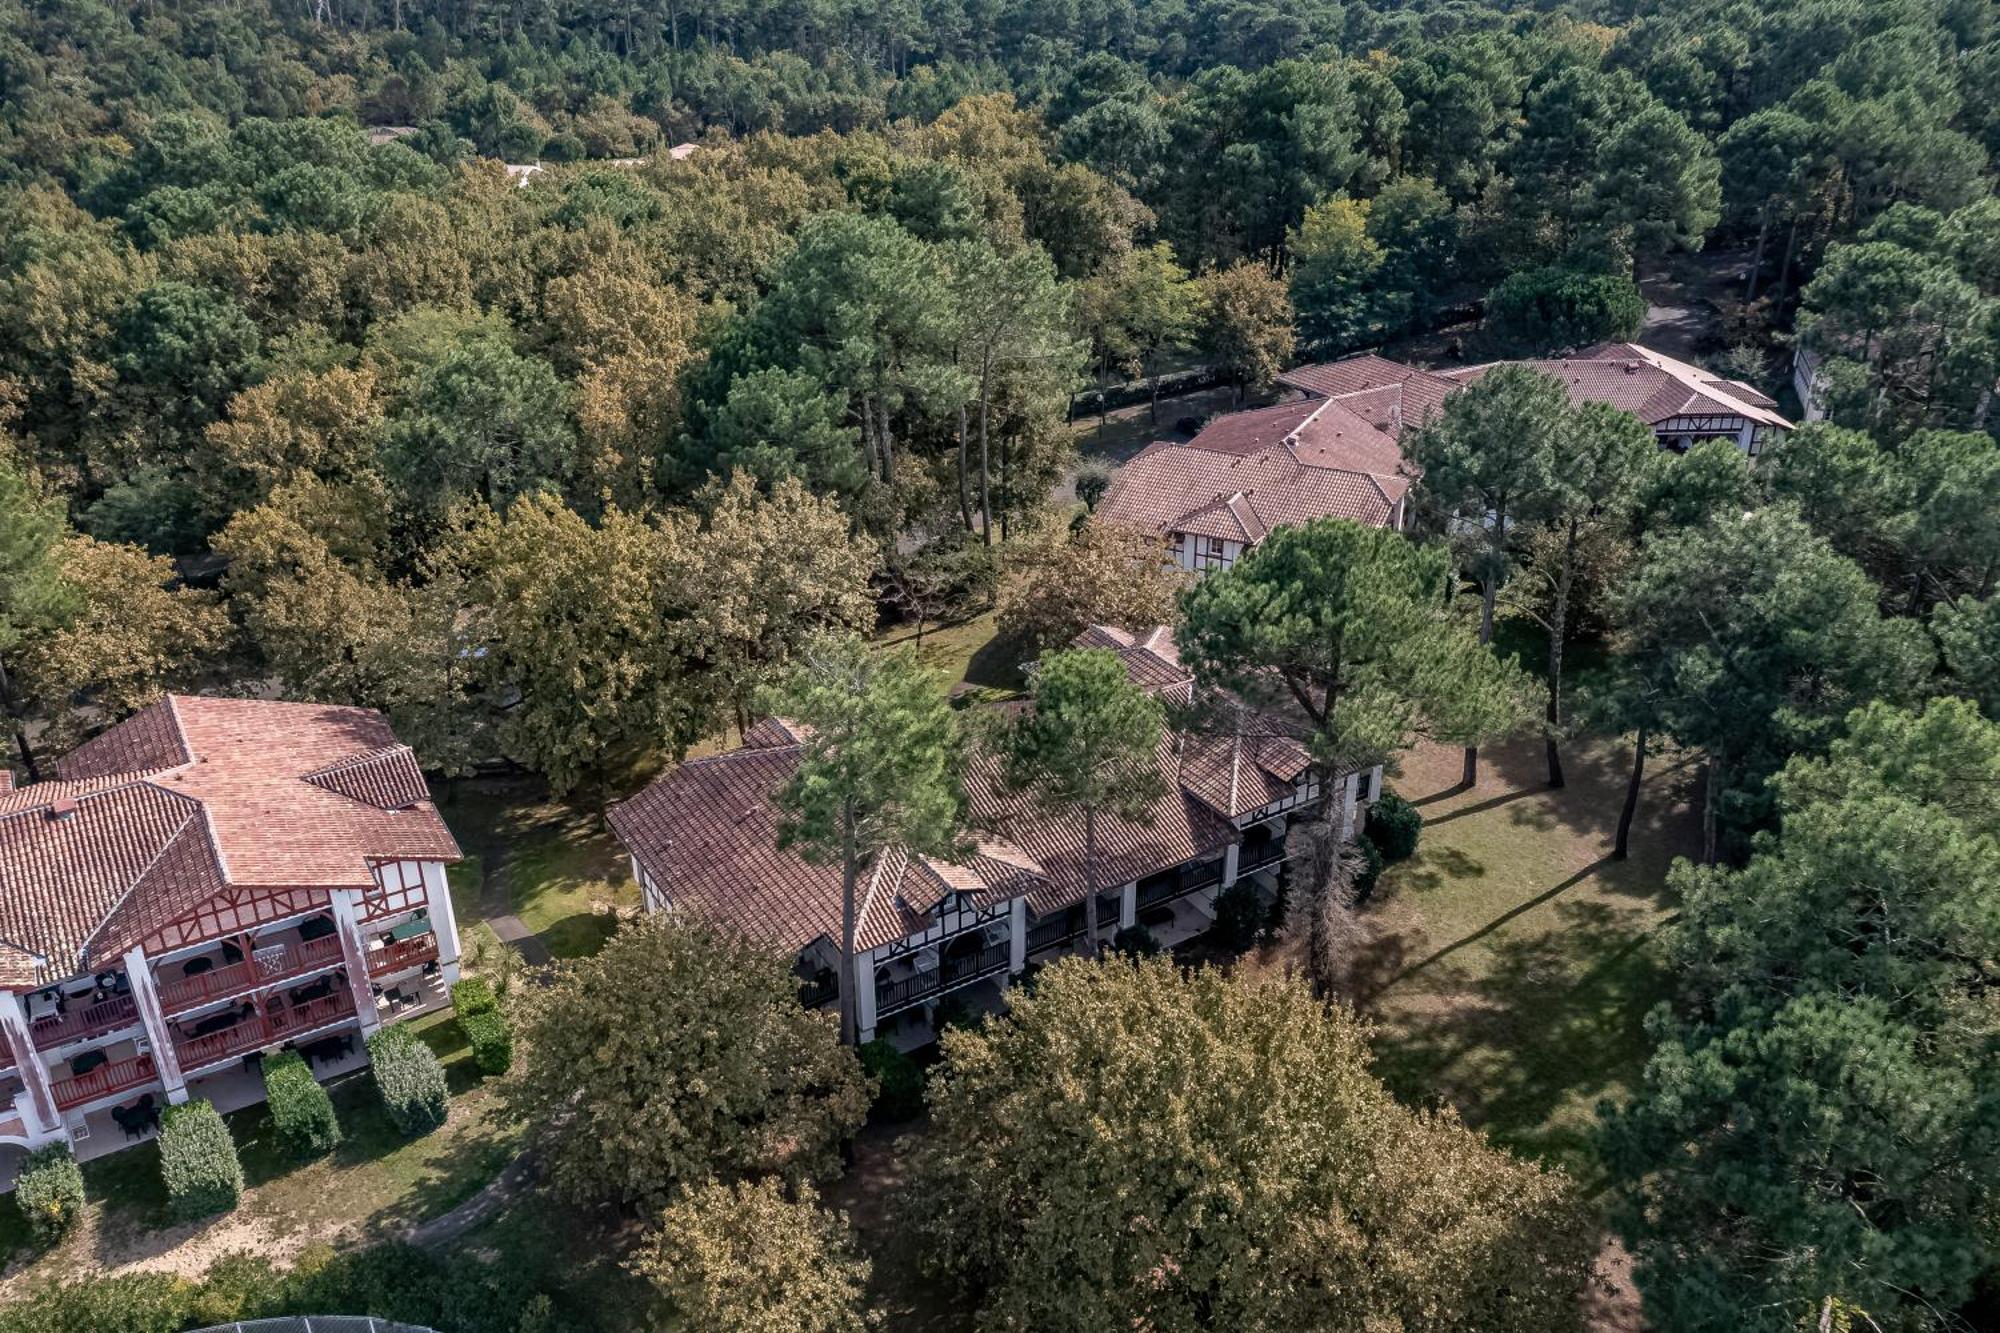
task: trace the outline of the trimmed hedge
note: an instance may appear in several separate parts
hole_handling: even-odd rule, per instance
[[[340,1142],[341,1132],[330,1096],[314,1077],[307,1062],[297,1051],[285,1051],[264,1060],[263,1072],[267,1101],[276,1131],[290,1153],[300,1157],[315,1157],[329,1152]]]
[[[1392,863],[1406,859],[1414,853],[1418,844],[1423,822],[1422,814],[1414,805],[1391,791],[1384,790],[1368,813],[1363,835],[1379,849],[1385,862]]]
[[[456,1016],[461,1019],[480,1013],[496,1012],[499,1008],[498,1000],[488,982],[480,977],[466,977],[452,984],[450,990],[452,1007]]]
[[[84,1205],[84,1185],[81,1172],[69,1146],[57,1143],[34,1152],[27,1157],[16,1179],[14,1198],[37,1242],[52,1244],[62,1239],[76,1224]]]
[[[458,1023],[468,1041],[475,1065],[484,1076],[505,1074],[511,1066],[513,1049],[511,1030],[505,1017],[494,1009],[459,1016]]]
[[[878,1081],[872,1109],[889,1122],[914,1119],[923,1110],[925,1080],[921,1069],[913,1058],[886,1040],[877,1039],[861,1045],[857,1051],[864,1072]]]
[[[503,1075],[511,1067],[513,1050],[511,1026],[501,1011],[497,997],[488,983],[481,977],[466,977],[451,986],[452,1005],[460,1027],[470,1046],[475,1065],[485,1075]]]
[[[1215,902],[1215,929],[1218,940],[1227,948],[1240,952],[1251,948],[1266,923],[1266,913],[1250,880],[1245,877],[1219,892]]]
[[[192,1220],[233,1209],[240,1199],[244,1186],[243,1172],[227,1127],[211,1102],[203,1100],[167,1107],[158,1139],[162,1174],[173,1215],[179,1220]]]
[[[400,1132],[409,1137],[420,1137],[444,1125],[448,1112],[448,1091],[443,1068],[430,1048],[416,1039],[406,1027],[383,1027],[368,1039],[373,1075],[387,1113]]]

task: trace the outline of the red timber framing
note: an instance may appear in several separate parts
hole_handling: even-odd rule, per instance
[[[420,863],[412,861],[390,861],[371,864],[377,886],[362,895],[360,917],[364,924],[402,915],[428,904]]]
[[[325,888],[268,888],[224,887],[200,907],[153,932],[143,943],[146,953],[153,958],[184,949],[216,943],[267,924],[330,909],[330,894]]]

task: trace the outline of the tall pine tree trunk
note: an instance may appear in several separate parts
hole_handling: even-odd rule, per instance
[[[1573,585],[1576,547],[1576,528],[1572,522],[1561,569],[1557,578],[1549,620],[1548,700],[1546,717],[1547,731],[1545,738],[1549,788],[1563,788],[1565,783],[1559,744],[1562,726],[1562,688],[1568,605]]]
[[[1791,222],[1778,278],[1778,301],[1781,306],[1790,293],[1790,276],[1795,254],[1798,231],[1798,220],[1795,215]]]
[[[989,442],[989,385],[986,377],[982,375],[980,390],[979,417],[979,496],[981,515],[981,533],[983,543],[990,547],[992,543],[991,504],[989,483],[990,475]]]
[[[1099,926],[1096,867],[1096,810],[1093,805],[1085,810],[1085,932],[1089,956],[1096,957]]]
[[[1641,790],[1649,732],[1645,726],[1641,726],[1636,733],[1632,764],[1626,792],[1617,828],[1613,855],[1614,859],[1625,860],[1629,853],[1629,838]]]
[[[1483,583],[1481,621],[1479,641],[1482,646],[1490,644],[1494,630],[1498,583],[1497,574],[1491,574]],[[1476,786],[1478,778],[1478,745],[1466,746],[1464,752],[1461,785],[1468,790]]]
[[[965,530],[968,534],[974,530],[969,494],[968,430],[966,406],[962,401],[958,408],[957,484],[959,505]]]
[[[856,844],[855,826],[857,817],[853,801],[849,799],[843,811],[843,882],[842,903],[841,982],[839,989],[840,1040],[846,1045],[855,1046],[858,1036],[858,1000],[859,982],[855,968],[858,951],[857,889],[860,867]]]
[[[1745,299],[1746,303],[1754,301],[1759,280],[1770,228],[1770,210],[1768,204],[1760,211],[1760,225],[1752,262],[1750,266]]]

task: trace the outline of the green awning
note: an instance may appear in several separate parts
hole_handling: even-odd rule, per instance
[[[432,924],[425,918],[420,917],[403,923],[391,929],[388,933],[389,942],[401,942],[428,933],[432,930]]]

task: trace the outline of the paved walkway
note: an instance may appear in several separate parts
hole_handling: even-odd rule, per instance
[[[406,1244],[428,1247],[442,1246],[455,1241],[496,1215],[530,1186],[538,1173],[538,1164],[532,1150],[521,1154],[481,1191],[446,1213],[409,1228],[402,1237]]]
[[[479,901],[480,916],[503,942],[515,949],[530,966],[541,967],[553,962],[552,956],[545,943],[511,912],[511,895],[509,887],[511,850],[506,840],[498,837],[483,839],[478,849],[482,878]]]

